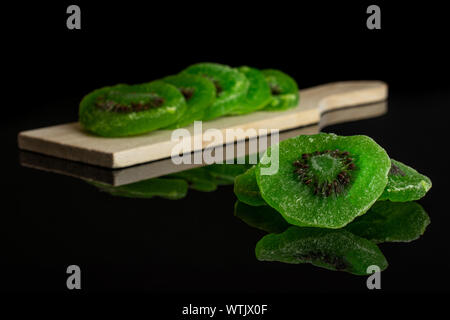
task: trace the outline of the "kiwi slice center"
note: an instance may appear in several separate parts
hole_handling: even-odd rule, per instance
[[[184,97],[186,101],[189,101],[193,96],[195,92],[195,88],[186,87],[185,87],[178,88],[180,92],[181,92]]]
[[[313,194],[328,197],[332,195],[338,195],[345,192],[352,179],[353,172],[356,168],[354,160],[347,151],[338,150],[328,150],[302,154],[301,158],[293,162],[294,172],[302,183],[309,186]]]
[[[138,112],[160,107],[165,103],[165,99],[161,97],[154,93],[135,93],[121,94],[121,100],[131,102],[119,102],[114,99],[115,92],[111,92],[108,96],[102,95],[96,98],[95,106],[99,109],[104,111],[120,113],[125,113]]]
[[[207,79],[211,81],[214,85],[216,89],[216,97],[217,97],[223,92],[223,88],[218,80],[214,79],[214,78],[209,76],[205,74],[202,75],[202,76]]]
[[[396,175],[405,176],[405,174],[398,166],[391,162],[391,167],[389,173],[391,175]]]
[[[275,95],[279,95],[282,94],[282,90],[281,89],[278,85],[274,83],[270,83],[269,86],[270,86],[271,94],[277,96]]]

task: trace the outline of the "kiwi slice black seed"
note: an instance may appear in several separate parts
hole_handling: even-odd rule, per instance
[[[128,85],[120,84],[115,86],[102,88],[94,91],[85,96],[80,104],[79,113],[79,120],[82,126],[89,131],[101,136],[112,137],[117,137],[141,134],[165,127],[175,122],[182,117],[187,108],[185,100],[183,96],[176,87],[161,81],[155,81],[153,82],[137,85]]]
[[[183,74],[176,74],[178,75],[169,76],[162,79],[165,82],[175,86],[183,95],[186,100],[187,105],[187,109],[183,116],[176,123],[169,126],[169,129],[184,127],[192,123],[197,120],[202,120],[204,116],[206,108],[207,108],[213,104],[216,98],[216,89],[213,83],[206,78],[197,75]]]
[[[388,183],[384,191],[379,200],[388,200],[396,202],[406,202],[420,199],[428,192],[432,185],[431,179],[421,174],[414,169],[398,161],[391,159],[391,168],[388,177]]]
[[[173,179],[155,178],[153,179],[149,179],[126,185],[115,187],[101,183],[95,182],[88,182],[103,191],[115,196],[133,198],[148,198],[159,197],[171,200],[176,200],[184,198],[187,194],[188,189],[188,185],[186,181],[179,179]]]
[[[314,228],[291,226],[285,232],[278,234],[269,234],[263,237],[256,245],[255,253],[258,260],[265,261],[275,261],[295,264],[308,263],[331,270],[342,271],[348,272],[357,275],[367,275],[367,270],[369,266],[376,265],[382,270],[386,269],[388,264],[384,256],[375,243],[355,235],[343,229],[334,230],[330,229]]]
[[[271,102],[269,102],[263,110],[275,111],[279,111],[289,109],[298,106],[300,100],[299,91],[296,81],[291,77],[285,73],[281,71],[273,69],[267,69],[262,71],[270,88],[272,96]]]
[[[234,107],[232,114],[237,115],[244,114],[258,110],[263,108],[271,101],[272,97],[269,85],[265,78],[264,74],[260,70],[246,66],[241,67],[237,68],[238,71],[245,75],[248,80],[250,84],[245,98],[235,109]]]
[[[199,63],[190,66],[182,72],[185,73],[202,76],[212,81],[216,88],[216,99],[213,104],[208,107],[205,112],[204,120],[211,120],[218,117],[229,114],[245,99],[249,85],[249,82],[244,74],[228,66],[215,63]]]
[[[300,226],[331,228],[341,228],[358,216],[364,214],[381,195],[387,183],[387,176],[391,166],[390,160],[385,150],[369,137],[365,136],[338,136],[334,134],[321,133],[314,135],[303,135],[285,140],[267,150],[256,168],[256,178],[263,199],[272,207],[282,214],[289,223]],[[261,169],[272,167],[271,160],[272,150],[279,150],[278,169],[274,174],[265,175],[261,174]]]
[[[403,202],[377,201],[365,215],[357,218],[351,223],[344,228],[357,235],[377,243],[388,242],[410,242],[419,238],[425,231],[430,222],[430,218],[421,205],[415,202]]]

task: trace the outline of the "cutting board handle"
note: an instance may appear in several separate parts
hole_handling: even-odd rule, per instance
[[[381,81],[343,81],[325,84],[302,90],[300,107],[304,106],[305,109],[314,108],[321,114],[325,112],[342,108],[373,103],[386,100],[388,95],[388,87],[386,83]]]

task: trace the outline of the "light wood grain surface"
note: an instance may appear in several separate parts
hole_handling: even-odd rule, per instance
[[[20,149],[36,152],[51,156],[85,163],[108,168],[122,168],[170,157],[173,147],[180,142],[171,139],[172,130],[161,130],[137,136],[121,138],[110,138],[98,137],[83,130],[77,122],[20,132],[18,138],[18,144]],[[192,136],[193,140],[198,139],[203,142],[199,145],[193,144],[183,151],[192,152],[254,137],[257,135],[248,134],[247,129],[277,129],[282,131],[320,123],[321,117],[328,112],[353,106],[383,101],[387,98],[387,85],[380,81],[347,81],[327,84],[300,90],[300,103],[298,107],[283,112],[266,112],[262,111],[240,116],[224,117],[203,123],[203,132],[209,129],[218,129],[224,134],[226,129],[242,129],[241,134],[234,137],[232,141],[202,141],[202,132],[195,136],[193,126],[187,127]]]

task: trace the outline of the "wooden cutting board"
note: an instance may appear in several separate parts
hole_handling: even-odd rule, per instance
[[[53,157],[33,152],[25,151],[20,151],[19,156],[21,166],[69,176],[85,180],[107,184],[113,186],[119,186],[158,177],[207,165],[206,163],[198,164],[174,164],[170,158],[159,160],[124,168],[116,169],[104,168],[79,162],[72,161]],[[362,105],[338,109],[323,114],[319,123],[281,132],[279,136],[279,142],[298,135],[313,134],[320,132],[322,128],[331,125],[345,122],[354,121],[381,116],[387,112],[387,101]],[[251,139],[234,143],[233,155],[227,156],[228,148],[224,148],[224,159],[234,159],[238,148],[238,144],[245,144],[244,150],[247,155],[250,151],[249,147]],[[265,149],[259,149],[258,152],[263,152]],[[270,146],[270,138],[267,145]],[[195,157],[193,152],[191,159]]]
[[[41,153],[47,155],[108,168],[122,168],[157,160],[169,158],[172,152],[172,148],[180,142],[171,140],[172,130],[161,130],[137,136],[120,138],[110,138],[98,137],[83,130],[78,122],[19,132],[18,143],[20,149]],[[266,112],[262,111],[240,116],[224,117],[203,123],[202,128],[203,132],[212,128],[217,129],[224,133],[226,129],[243,129],[242,134],[231,141],[227,141],[224,134],[224,144],[256,137],[256,135],[247,135],[246,129],[276,129],[283,131],[320,123],[322,117],[328,112],[354,106],[368,104],[387,100],[387,85],[380,81],[347,81],[327,84],[300,90],[300,103],[298,107],[283,112]],[[191,145],[186,151],[191,152],[223,145],[221,143],[207,141],[198,146]],[[198,139],[202,140],[201,136],[194,137],[194,130],[193,125],[187,128],[191,134],[193,140]]]

